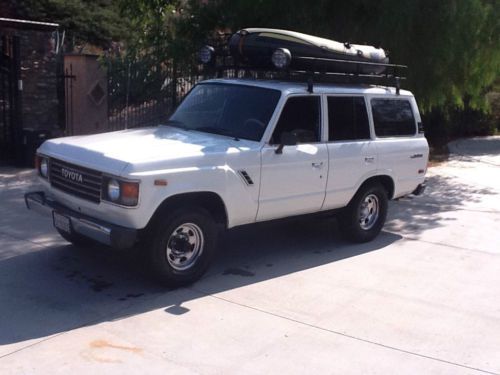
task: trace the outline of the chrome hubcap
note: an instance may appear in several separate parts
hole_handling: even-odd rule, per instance
[[[379,204],[379,200],[377,196],[373,194],[370,194],[366,196],[361,204],[359,215],[359,221],[360,227],[364,230],[370,230],[375,224],[378,218],[379,214],[380,205]]]
[[[167,243],[166,254],[167,260],[172,268],[179,271],[185,271],[194,265],[196,261],[202,253],[204,241],[203,233],[199,226],[193,223],[184,223],[175,229],[170,236]]]

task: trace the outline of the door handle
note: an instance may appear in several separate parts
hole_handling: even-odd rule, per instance
[[[365,157],[364,159],[366,163],[373,163],[375,161],[375,157]]]
[[[312,167],[315,168],[321,168],[323,166],[323,162],[312,162]]]
[[[411,159],[422,158],[423,156],[423,154],[420,154],[416,153],[418,154],[414,154],[410,156]]]

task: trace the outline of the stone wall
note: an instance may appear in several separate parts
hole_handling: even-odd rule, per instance
[[[59,103],[57,93],[57,63],[53,45],[52,33],[40,31],[21,31],[17,33],[21,38],[21,75],[23,82],[23,127],[28,128],[52,130],[59,130]]]

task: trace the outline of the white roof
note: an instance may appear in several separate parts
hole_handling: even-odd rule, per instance
[[[362,84],[346,84],[324,83],[314,83],[314,93],[337,94],[369,94],[373,95],[382,94],[396,94],[396,88],[392,87],[381,86]],[[307,93],[307,82],[291,82],[275,80],[249,79],[232,79],[225,78],[221,79],[211,79],[202,82],[207,83],[220,83],[246,85],[279,90],[286,94]],[[400,96],[413,96],[412,92],[405,90],[400,90]]]

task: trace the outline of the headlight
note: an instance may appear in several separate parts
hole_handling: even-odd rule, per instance
[[[120,205],[132,207],[137,206],[139,197],[139,182],[126,181],[115,178],[109,177],[105,177],[104,182],[103,199]]]
[[[273,52],[271,59],[274,66],[279,69],[284,69],[288,67],[290,65],[291,61],[291,53],[288,49],[280,48]]]
[[[46,178],[48,178],[49,169],[48,164],[49,166],[48,158],[38,155],[36,155],[36,159],[35,164],[36,162],[36,167],[41,177]]]
[[[202,47],[199,51],[198,56],[200,60],[203,64],[207,64],[211,62],[215,54],[215,51],[213,47],[207,45],[207,46]]]
[[[120,185],[117,180],[113,179],[112,179],[108,181],[107,192],[107,197],[113,202],[118,202],[120,198]]]
[[[48,176],[48,162],[47,158],[42,158],[40,165],[40,173],[43,177],[47,178]]]

